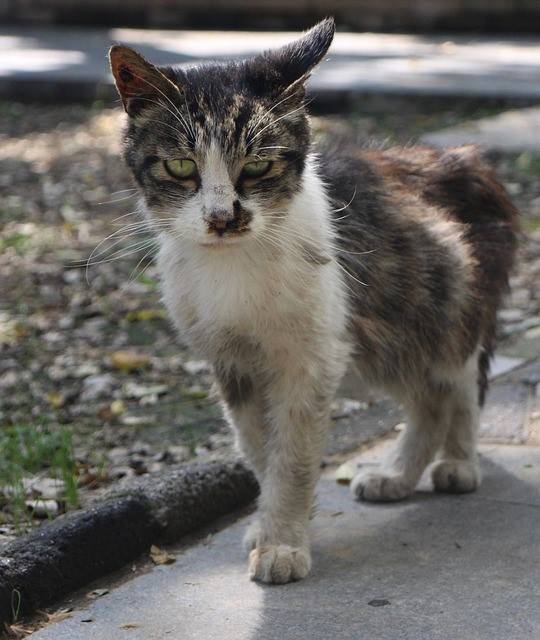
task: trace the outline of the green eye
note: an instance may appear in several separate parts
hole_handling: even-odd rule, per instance
[[[170,160],[165,160],[164,165],[167,172],[173,177],[180,179],[186,179],[194,177],[197,172],[197,167],[194,161],[187,159],[174,159]]]
[[[255,178],[260,177],[265,174],[269,171],[272,163],[269,161],[255,161],[253,162],[249,162],[244,165],[242,173],[246,177]]]

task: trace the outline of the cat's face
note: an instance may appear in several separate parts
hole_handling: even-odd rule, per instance
[[[111,49],[111,64],[116,83],[130,120],[125,139],[125,157],[141,189],[148,213],[156,220],[156,228],[201,245],[212,247],[231,245],[266,233],[266,237],[285,214],[290,197],[300,188],[305,161],[309,148],[309,127],[304,106],[304,83],[310,71],[324,56],[333,38],[334,25],[332,20],[325,20],[293,44],[244,62],[202,66],[186,70],[158,69],[128,47],[116,46]]]

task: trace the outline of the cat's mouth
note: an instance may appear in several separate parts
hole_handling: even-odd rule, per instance
[[[249,227],[246,226],[241,228],[233,230],[229,230],[220,234],[213,231],[209,231],[208,235],[201,243],[202,246],[213,248],[218,248],[232,246],[242,241],[250,231]]]

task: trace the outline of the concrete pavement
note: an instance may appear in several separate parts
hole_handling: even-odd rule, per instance
[[[328,57],[310,80],[311,94],[320,100],[344,106],[343,101],[351,97],[372,94],[524,99],[540,99],[540,38],[504,37],[410,35],[404,34],[338,33]],[[18,26],[0,28],[0,97],[61,100],[115,98],[106,58],[106,51],[113,42],[121,42],[136,48],[151,60],[161,64],[191,64],[198,61],[243,57],[289,42],[299,33],[172,31],[125,29],[91,29]]]
[[[241,519],[203,544],[179,551],[176,564],[151,570],[77,611],[71,618],[35,633],[36,640],[162,640],[166,638],[182,640],[325,640],[329,638],[363,640],[515,640],[540,636],[540,448],[503,445],[482,447],[483,486],[478,493],[462,496],[432,494],[428,479],[423,480],[420,491],[410,500],[393,506],[353,503],[347,487],[338,484],[328,475],[320,481],[317,514],[313,523],[314,571],[305,581],[275,588],[249,582],[240,543],[248,518]],[[372,465],[385,446],[373,450],[363,462]]]

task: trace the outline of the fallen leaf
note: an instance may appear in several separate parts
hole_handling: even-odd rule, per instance
[[[357,469],[353,464],[349,462],[345,462],[336,470],[335,474],[335,478],[338,483],[343,484],[349,484],[357,473]]]
[[[131,372],[148,366],[150,362],[149,356],[138,353],[134,351],[129,351],[117,351],[112,353],[110,357],[111,363],[114,368],[126,372]]]
[[[120,627],[118,628],[126,630],[138,628],[140,627],[140,624],[136,623],[125,623],[118,626]]]
[[[126,404],[121,400],[116,400],[111,403],[110,408],[111,413],[116,416],[122,415],[126,410]]]
[[[50,393],[47,397],[47,399],[50,405],[54,408],[61,408],[65,403],[65,397],[63,396],[59,393]]]
[[[152,544],[150,551],[150,556],[153,562],[157,565],[165,565],[174,563],[177,559],[172,555]]]
[[[45,611],[38,611],[38,613],[44,616],[46,623],[55,623],[72,617],[72,608],[65,608],[67,609],[62,609],[55,612],[50,613]]]
[[[164,309],[143,309],[136,311],[131,311],[126,314],[126,319],[128,322],[143,321],[149,321],[157,319],[162,319],[166,318],[166,313]]]
[[[22,627],[19,625],[9,625],[6,623],[4,623],[4,631],[6,638],[15,640],[19,640],[24,637],[28,636],[33,633],[33,630]]]

